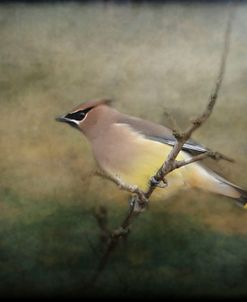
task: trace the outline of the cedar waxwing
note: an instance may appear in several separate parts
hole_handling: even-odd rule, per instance
[[[120,113],[110,105],[110,100],[91,100],[80,105],[67,114],[56,119],[56,120],[67,123],[81,131],[87,138],[91,145],[93,154],[97,163],[102,170],[110,176],[117,176],[125,183],[135,185],[144,190],[148,187],[150,177],[154,175],[160,167],[168,155],[175,142],[175,139],[170,129],[152,122]],[[158,188],[154,191],[156,198],[166,198],[179,189],[186,188],[198,188],[230,197],[236,200],[240,205],[245,206],[247,202],[247,191],[231,183],[203,165],[201,162],[194,162],[171,172],[166,178],[169,185],[165,188]],[[184,145],[177,158],[179,160],[187,159],[196,154],[203,153],[210,150],[191,139],[184,144]]]

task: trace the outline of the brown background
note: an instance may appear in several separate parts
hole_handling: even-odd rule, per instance
[[[97,246],[97,227],[92,214],[92,207],[104,203],[108,208],[112,227],[117,225],[127,206],[127,196],[106,180],[87,177],[94,166],[89,146],[81,134],[66,126],[55,122],[54,117],[69,110],[79,103],[92,98],[109,97],[115,99],[114,106],[123,112],[166,124],[163,113],[167,108],[185,128],[190,118],[203,110],[216,78],[222,49],[227,12],[225,3],[170,2],[163,4],[103,3],[97,2],[82,5],[77,3],[19,4],[6,4],[0,6],[0,104],[1,108],[0,123],[0,210],[0,240],[2,255],[0,259],[1,293],[32,294],[84,294],[80,285],[93,269],[96,261],[84,234],[88,235]],[[151,204],[149,211],[142,216],[136,225],[126,251],[117,254],[98,287],[99,295],[127,294],[164,295],[185,294],[237,295],[246,293],[247,245],[247,212],[239,208],[229,199],[197,191],[192,191],[176,195],[169,201]],[[247,6],[243,3],[238,6],[235,17],[225,78],[215,110],[211,118],[193,137],[203,144],[234,158],[238,161],[234,164],[221,162],[218,169],[230,180],[247,189],[246,160],[247,144],[246,134],[247,92],[247,38]],[[114,273],[116,267],[122,277],[127,280],[120,282]]]

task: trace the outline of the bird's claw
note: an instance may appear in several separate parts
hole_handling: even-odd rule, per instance
[[[162,181],[158,181],[154,178],[156,177],[151,177],[150,182],[151,186],[154,186],[159,188],[163,188],[167,187],[167,183],[166,179],[160,180]]]

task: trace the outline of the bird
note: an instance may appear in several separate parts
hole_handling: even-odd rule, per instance
[[[56,120],[60,122],[66,123],[80,131],[86,137],[90,144],[95,161],[99,168],[107,175],[112,178],[116,177],[126,184],[131,185],[135,185],[144,191],[148,188],[150,181],[150,177],[154,175],[159,169],[170,152],[176,141],[171,129],[162,125],[143,119],[122,113],[112,106],[112,101],[109,99],[95,99],[86,101],[65,114],[57,117]],[[229,197],[235,200],[237,204],[247,209],[247,191],[240,187],[232,183],[209,168],[201,162],[194,162],[190,164],[174,170],[166,176],[167,184],[166,189],[157,187],[155,194],[155,199],[166,199],[180,190],[185,189],[191,189],[195,188]],[[192,139],[188,139],[184,144],[176,159],[183,160],[189,159],[193,156],[207,152],[208,148]]]

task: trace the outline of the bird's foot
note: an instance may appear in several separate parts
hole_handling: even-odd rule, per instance
[[[154,176],[152,178],[151,176],[150,182],[151,186],[157,187],[159,188],[163,188],[167,187],[168,184],[166,179],[164,177],[164,179],[160,181],[156,180]]]

